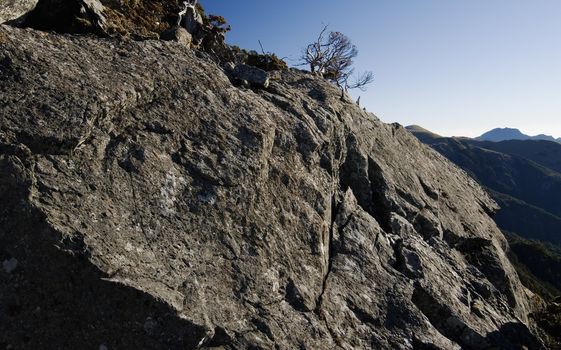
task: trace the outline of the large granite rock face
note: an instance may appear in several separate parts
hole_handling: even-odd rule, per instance
[[[17,348],[98,349],[461,349],[540,349],[541,341],[531,333],[529,296],[504,254],[506,241],[489,216],[497,207],[472,179],[397,125],[386,125],[348,100],[341,100],[339,90],[320,78],[294,70],[277,72],[266,89],[235,88],[216,62],[175,42],[117,40],[57,35],[0,26],[0,261],[0,344]]]

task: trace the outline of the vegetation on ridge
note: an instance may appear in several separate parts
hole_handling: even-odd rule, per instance
[[[561,249],[552,245],[548,245],[538,241],[525,239],[515,234],[506,232],[510,247],[508,254],[509,258],[515,266],[523,283],[531,290],[540,295],[547,300],[551,300],[558,296],[561,296]]]
[[[302,65],[307,65],[312,73],[316,73],[331,81],[344,90],[353,89],[359,89],[364,90],[368,84],[372,83],[374,79],[373,73],[369,71],[358,75],[354,75],[353,60],[358,54],[358,50],[348,37],[340,32],[331,32],[327,33],[328,26],[325,26],[315,41],[311,43],[304,49],[300,59]]]

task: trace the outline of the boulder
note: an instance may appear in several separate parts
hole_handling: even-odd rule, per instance
[[[160,39],[168,41],[174,41],[186,47],[190,47],[192,42],[192,36],[185,28],[179,27],[174,27],[160,34]]]
[[[251,66],[244,64],[239,64],[232,70],[231,74],[234,79],[241,81],[246,81],[250,84],[262,88],[267,88],[269,85],[269,77],[267,72],[261,69]]]
[[[24,16],[36,6],[38,0],[2,0],[0,3],[0,24],[5,22],[12,21],[18,22],[22,20]]]
[[[30,27],[41,30],[45,30],[69,33],[80,33],[93,32],[101,34],[106,34],[107,27],[110,25],[107,20],[105,8],[100,0],[39,0],[37,6],[30,12],[22,23],[23,26]]]

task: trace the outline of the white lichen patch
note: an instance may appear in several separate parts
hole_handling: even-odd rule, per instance
[[[177,195],[181,192],[181,188],[185,185],[186,182],[184,178],[176,175],[172,173],[167,173],[164,180],[163,184],[160,189],[160,199],[162,214],[166,216],[171,216],[176,214],[176,209]]]
[[[274,268],[271,268],[267,270],[263,276],[263,277],[266,282],[271,288],[272,293],[277,293],[279,289],[280,285],[280,275],[278,270]]]

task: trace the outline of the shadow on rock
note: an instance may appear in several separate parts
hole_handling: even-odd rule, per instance
[[[181,318],[170,306],[141,291],[103,279],[107,277],[88,260],[88,248],[79,235],[64,238],[47,224],[43,215],[26,201],[28,189],[24,167],[14,157],[8,160],[0,158],[0,198],[4,199],[0,210],[0,330],[0,345],[17,349],[104,349],[194,349],[206,335],[206,329]]]
[[[488,334],[486,338],[489,342],[498,346],[502,349],[507,350],[532,349],[545,349],[541,341],[531,333],[527,326],[521,323],[510,322],[501,326],[499,330]]]

